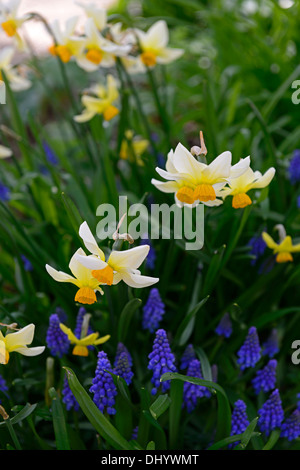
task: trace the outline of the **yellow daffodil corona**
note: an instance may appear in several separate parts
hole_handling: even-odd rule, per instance
[[[60,322],[60,327],[62,331],[66,334],[70,342],[75,345],[71,354],[81,356],[88,356],[88,346],[96,346],[104,343],[110,339],[110,334],[103,337],[99,338],[99,333],[93,333],[89,335],[82,338],[77,338],[70,328]]]
[[[286,235],[285,230],[283,230],[281,225],[280,236],[280,242],[276,243],[272,237],[268,233],[264,232],[262,233],[262,237],[268,247],[273,250],[273,253],[276,254],[276,262],[280,263],[293,262],[293,257],[291,253],[300,252],[300,243],[293,245],[291,236]]]
[[[72,257],[69,264],[70,271],[72,272],[73,276],[70,275],[61,271],[58,271],[52,267],[47,264],[46,269],[48,273],[52,278],[58,282],[66,282],[71,283],[77,286],[78,290],[75,296],[75,301],[85,304],[92,304],[97,301],[96,292],[104,293],[100,287],[100,283],[92,274],[90,269],[86,268],[83,264],[78,262],[77,255],[82,257],[86,256],[84,252],[80,247]]]
[[[17,331],[13,332],[8,331],[4,337],[3,333],[0,329],[0,364],[7,364],[9,360],[11,352],[16,352],[21,354],[25,356],[35,356],[40,354],[44,351],[45,347],[44,346],[28,348],[27,345],[32,343],[34,335],[35,326],[34,324],[30,324],[25,327]]]

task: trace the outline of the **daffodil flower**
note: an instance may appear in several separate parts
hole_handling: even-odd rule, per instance
[[[158,278],[141,275],[141,272],[137,269],[143,262],[147,256],[150,248],[148,245],[143,245],[126,250],[120,251],[113,250],[110,254],[107,261],[105,261],[105,256],[103,252],[99,247],[86,222],[80,225],[79,233],[86,247],[92,255],[87,256],[83,256],[79,253],[76,257],[79,263],[82,263],[86,268],[90,269],[93,276],[101,283],[109,285],[116,284],[123,280],[129,287],[140,288],[149,286],[159,282]]]
[[[0,364],[7,364],[10,357],[10,353],[15,352],[19,353],[25,356],[35,356],[40,354],[44,352],[45,347],[44,346],[28,348],[27,345],[32,343],[34,335],[35,326],[34,324],[30,324],[25,327],[15,332],[7,332],[5,336],[3,334],[0,329]]]
[[[3,78],[1,73],[1,69],[5,74],[12,90],[16,92],[26,90],[31,86],[31,82],[26,78],[22,76],[18,72],[18,68],[12,65],[12,60],[15,53],[15,49],[10,46],[6,46],[0,50],[0,80]]]
[[[129,160],[134,163],[136,158],[138,165],[143,165],[141,158],[142,155],[145,151],[149,145],[149,141],[133,135],[133,131],[127,130],[125,133],[125,139],[122,140],[120,151],[120,158],[125,160]]]
[[[92,304],[97,301],[96,292],[103,294],[99,281],[92,275],[90,269],[86,268],[83,264],[78,262],[77,256],[80,256],[81,258],[86,257],[85,253],[80,247],[72,257],[69,264],[70,271],[72,272],[73,276],[70,275],[61,271],[58,271],[52,267],[47,264],[46,269],[48,273],[52,278],[58,282],[66,282],[71,283],[77,286],[78,290],[75,296],[75,301],[85,304]]]
[[[225,151],[217,157],[209,164],[198,161],[180,142],[176,147],[175,151],[171,150],[168,155],[166,165],[166,171],[156,167],[157,174],[169,181],[162,182],[152,178],[152,183],[155,187],[163,192],[170,193],[175,193],[175,200],[177,205],[181,207],[185,204],[194,206],[200,203],[210,206],[216,206],[222,204],[222,199],[218,199],[221,195],[221,190],[229,180],[231,173],[231,152]],[[246,164],[240,165],[235,172],[235,178],[246,170]]]
[[[62,62],[66,63],[70,61],[72,57],[78,56],[81,51],[83,47],[83,43],[81,38],[75,36],[75,29],[78,22],[78,17],[74,16],[67,20],[63,31],[60,24],[57,19],[52,23],[51,28],[55,37],[56,43],[49,47],[49,52],[53,55],[58,55]]]
[[[114,118],[119,112],[118,108],[112,104],[118,99],[119,95],[116,81],[112,75],[107,75],[107,86],[105,87],[101,85],[96,85],[90,88],[88,92],[89,94],[84,94],[82,97],[82,103],[84,107],[83,111],[80,115],[76,115],[74,118],[75,121],[80,123],[85,122],[91,119],[98,114],[103,115],[103,118],[108,121]]]
[[[115,58],[121,56],[127,55],[131,47],[126,45],[121,46],[103,37],[97,28],[92,18],[89,18],[85,25],[85,36],[82,40],[82,49],[80,53],[77,57],[77,65],[89,73],[97,70],[99,66],[107,68],[115,66]]]
[[[8,158],[12,156],[12,152],[11,149],[8,148],[4,146],[0,145],[0,159],[4,159]]]
[[[293,245],[291,236],[287,236],[284,228],[281,224],[275,227],[279,229],[280,240],[277,244],[272,237],[268,233],[264,232],[262,233],[262,237],[268,247],[273,250],[273,253],[276,254],[276,262],[280,263],[291,262],[293,261],[292,253],[300,252],[300,243]]]
[[[164,20],[159,20],[151,26],[147,32],[145,32],[139,29],[135,29],[141,50],[140,59],[145,66],[152,67],[158,64],[167,64],[181,57],[184,51],[182,49],[170,48],[167,47],[169,40],[169,34],[167,25]]]
[[[6,35],[11,38],[15,39],[17,47],[21,50],[23,50],[25,46],[23,41],[18,31],[25,21],[29,20],[29,15],[25,15],[21,17],[18,16],[18,10],[21,0],[11,0],[4,5],[0,5],[0,24]]]
[[[84,4],[80,2],[74,2],[83,9],[87,17],[92,19],[98,30],[101,31],[107,26],[107,10],[104,8],[99,8],[97,7],[93,4]]]
[[[110,334],[103,337],[99,338],[99,333],[93,333],[89,335],[82,338],[77,338],[70,328],[60,322],[60,327],[62,331],[66,334],[71,344],[75,345],[72,352],[73,355],[84,356],[88,356],[88,346],[97,346],[104,343],[110,339]]]
[[[269,185],[275,174],[275,169],[272,167],[267,170],[263,175],[258,171],[253,171],[250,167],[250,157],[248,157],[242,160],[232,167],[231,177],[229,183],[229,188],[224,189],[222,192],[224,198],[230,195],[233,197],[232,202],[232,207],[236,209],[245,207],[252,204],[252,201],[250,197],[247,193],[253,189],[260,189],[264,188]],[[243,168],[246,161],[248,168],[240,176],[232,178],[232,176],[242,164]]]

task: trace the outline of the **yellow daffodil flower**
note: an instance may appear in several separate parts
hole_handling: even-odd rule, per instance
[[[141,275],[141,272],[137,269],[143,262],[147,256],[150,248],[148,245],[143,245],[126,250],[120,251],[113,250],[110,254],[106,262],[104,254],[99,247],[86,222],[83,222],[80,227],[79,233],[86,247],[92,255],[87,256],[83,256],[79,253],[76,257],[79,263],[82,263],[86,268],[90,269],[93,276],[101,283],[109,285],[116,284],[123,280],[128,286],[138,288],[146,287],[157,283],[160,279]]]
[[[118,99],[119,95],[116,81],[112,75],[107,75],[107,83],[106,87],[100,85],[96,85],[90,88],[88,92],[89,94],[84,94],[82,97],[82,103],[84,107],[82,114],[75,116],[74,119],[75,121],[80,123],[85,122],[93,118],[96,114],[101,114],[106,121],[113,119],[119,112],[118,108],[112,104]]]
[[[246,157],[248,158],[243,159],[232,167],[232,175],[241,165],[245,166],[243,162],[247,162],[248,166],[247,170],[237,177],[230,178],[229,184],[229,188],[224,189],[222,192],[224,198],[230,195],[233,197],[232,202],[232,207],[236,209],[245,207],[252,204],[252,200],[247,193],[253,189],[260,189],[264,188],[269,185],[275,174],[275,169],[272,167],[267,170],[263,176],[259,171],[253,171],[250,167],[250,157]]]
[[[4,146],[0,145],[0,159],[3,159],[8,158],[12,156],[12,152],[11,149],[8,148]]]
[[[17,46],[20,50],[24,50],[25,45],[18,31],[25,21],[29,20],[29,15],[25,15],[21,17],[18,16],[18,11],[21,0],[11,0],[4,5],[0,5],[0,24],[6,35],[15,40]]]
[[[28,348],[27,345],[32,343],[34,335],[35,326],[34,324],[30,324],[25,327],[15,332],[7,332],[5,336],[3,334],[0,329],[0,364],[7,364],[10,357],[10,353],[15,352],[19,353],[25,356],[35,356],[40,354],[44,352],[45,347],[44,346]]]
[[[1,69],[5,74],[12,90],[16,92],[25,90],[31,87],[31,83],[28,79],[24,77],[18,72],[18,68],[12,65],[12,60],[15,53],[15,49],[9,46],[5,46],[0,51],[0,81],[2,78]]]
[[[97,28],[92,18],[89,18],[86,23],[85,28],[85,36],[82,40],[82,48],[80,53],[77,57],[77,65],[88,72],[96,71],[100,66],[108,68],[115,66],[115,57],[126,56],[130,50],[130,46],[125,45],[121,46],[103,37]]]
[[[99,333],[93,333],[89,335],[82,338],[77,338],[70,328],[61,323],[60,322],[60,327],[62,331],[66,334],[71,344],[75,345],[72,352],[73,355],[84,356],[88,356],[88,346],[96,346],[104,343],[110,339],[110,334],[103,337],[99,338]]]
[[[61,271],[57,271],[57,270],[47,264],[46,269],[48,273],[52,278],[58,282],[66,282],[71,283],[77,286],[78,290],[75,296],[75,301],[85,304],[92,304],[97,301],[96,292],[103,294],[103,292],[99,285],[100,283],[91,273],[90,269],[86,268],[83,264],[78,262],[77,256],[81,256],[82,259],[85,255],[86,256],[84,251],[80,248],[79,248],[72,257],[69,264],[70,271],[72,272],[73,276],[70,275]]]
[[[141,51],[140,59],[145,66],[152,67],[158,64],[167,64],[181,57],[184,51],[182,49],[170,48],[166,47],[169,41],[169,34],[167,25],[164,20],[159,20],[151,26],[147,32],[137,29],[135,31],[137,35]]]
[[[272,237],[268,233],[264,232],[262,233],[262,237],[268,247],[273,250],[273,253],[276,254],[276,262],[280,263],[291,262],[293,261],[293,257],[291,253],[300,252],[300,244],[293,245],[292,241],[291,236],[287,236],[284,228],[281,224],[275,227],[279,229],[280,240],[277,244]]]
[[[125,139],[122,140],[120,151],[120,158],[125,160],[129,160],[134,163],[136,159],[139,165],[143,165],[143,161],[141,159],[142,154],[143,154],[149,145],[149,141],[133,135],[133,131],[127,130],[125,133]]]
[[[231,173],[231,161],[232,157],[230,151],[225,151],[217,157],[209,164],[198,161],[180,142],[176,147],[175,151],[171,150],[168,155],[166,165],[166,171],[156,167],[157,174],[169,181],[165,182],[161,182],[152,178],[152,184],[158,189],[167,193],[175,193],[175,200],[177,205],[181,207],[185,204],[194,206],[200,203],[210,206],[219,206],[223,201],[217,197],[221,197],[221,191],[228,181]],[[240,166],[235,172],[236,177],[243,173],[246,169],[246,164]]]
[[[65,27],[63,32],[60,24],[57,19],[52,23],[51,28],[55,37],[56,43],[49,47],[49,51],[52,55],[56,55],[60,58],[62,62],[66,63],[70,61],[72,57],[77,57],[81,51],[83,47],[83,42],[81,38],[75,36],[75,31],[78,21],[78,16],[70,17],[66,22]]]

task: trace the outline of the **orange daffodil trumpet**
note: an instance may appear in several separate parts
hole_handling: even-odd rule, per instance
[[[147,32],[145,32],[139,29],[135,29],[135,33],[137,34],[139,45],[141,49],[140,60],[145,66],[152,67],[158,64],[167,64],[181,57],[184,51],[181,49],[171,48],[167,47],[169,40],[169,34],[167,25],[164,20],[159,20],[150,27]]]
[[[86,336],[80,337],[82,338],[77,338],[70,328],[65,325],[61,323],[60,326],[61,330],[66,334],[71,344],[74,344],[73,353],[71,354],[81,356],[88,356],[88,346],[97,346],[104,343],[110,339],[110,334],[103,337],[99,338],[99,333],[93,333]]]
[[[69,264],[70,271],[72,272],[73,276],[70,275],[61,271],[57,271],[57,270],[47,264],[46,269],[48,273],[55,281],[60,282],[64,282],[71,283],[77,286],[78,290],[75,296],[75,301],[85,304],[92,304],[96,302],[96,292],[103,294],[99,281],[93,276],[90,270],[78,262],[77,256],[79,255],[83,257],[86,256],[84,251],[80,248],[79,248],[72,257]]]
[[[49,47],[49,52],[53,55],[58,55],[62,62],[66,63],[70,61],[72,57],[76,57],[80,52],[82,48],[82,40],[78,37],[75,36],[75,30],[78,22],[78,18],[79,17],[75,16],[70,18],[66,21],[64,31],[57,19],[52,23],[51,28],[56,41],[56,43]]]
[[[115,117],[119,112],[118,108],[114,105],[119,96],[116,79],[112,75],[108,75],[107,80],[106,87],[102,85],[96,85],[92,86],[88,91],[87,89],[87,94],[83,94],[82,98],[82,102],[84,109],[81,114],[75,116],[74,119],[75,121],[80,123],[88,121],[98,114],[103,115],[104,120],[109,121]]]
[[[158,282],[158,278],[141,275],[141,273],[138,269],[149,253],[150,246],[143,245],[122,251],[112,250],[106,262],[103,252],[99,247],[86,222],[80,226],[79,234],[83,240],[83,242],[91,254],[88,256],[76,255],[78,262],[83,264],[86,268],[90,269],[93,276],[101,283],[112,285],[118,284],[120,281],[124,281],[129,287],[138,288],[147,287]]]
[[[190,152],[180,143],[176,146],[175,151],[171,150],[167,157],[166,170],[156,168],[157,173],[167,181],[163,182],[152,178],[152,183],[155,187],[163,192],[175,194],[175,198],[176,204],[180,207],[186,205],[195,206],[200,203],[209,206],[219,206],[227,196],[232,195],[233,199],[232,204],[234,208],[243,208],[253,203],[247,193],[252,189],[263,188],[267,186],[271,181],[275,173],[275,169],[271,168],[263,175],[257,171],[254,172],[250,167],[250,157],[243,158],[236,164],[232,166],[231,163],[232,157],[231,152],[225,151],[208,164],[195,158],[195,155],[206,154],[206,149],[203,141],[200,147],[193,147]]]
[[[291,236],[286,235],[286,232],[283,226],[280,224],[274,227],[279,231],[279,243],[276,243],[272,237],[268,233],[264,232],[262,233],[262,237],[268,247],[273,250],[273,252],[276,256],[276,262],[280,263],[291,262],[293,261],[292,253],[300,252],[300,243],[293,245]]]
[[[253,189],[260,189],[264,188],[268,186],[272,180],[275,174],[275,168],[271,167],[263,175],[258,171],[253,171],[250,167],[250,156],[243,160],[247,162],[247,170],[237,177],[230,178],[229,183],[229,188],[224,189],[222,192],[224,198],[228,196],[232,196],[232,207],[236,209],[245,207],[252,204],[252,201],[250,197],[247,193]],[[240,162],[232,167],[232,172],[236,171],[240,164]]]
[[[39,355],[44,352],[45,347],[43,346],[28,348],[27,345],[31,344],[33,340],[35,328],[35,324],[30,324],[25,327],[17,331],[13,332],[7,332],[5,337],[0,329],[0,364],[7,364],[9,360],[11,352],[16,352],[22,355],[27,356],[34,356]]]

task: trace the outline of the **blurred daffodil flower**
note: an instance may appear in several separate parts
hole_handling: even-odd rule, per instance
[[[71,344],[75,345],[72,352],[73,355],[84,356],[88,356],[88,346],[97,346],[104,343],[110,339],[110,334],[103,337],[99,338],[99,333],[92,333],[86,336],[79,338],[77,338],[70,328],[60,322],[60,327],[62,331],[66,334]]]
[[[82,103],[84,107],[83,111],[80,115],[76,115],[74,118],[75,121],[80,123],[85,122],[93,118],[96,114],[101,114],[106,121],[113,119],[119,112],[118,108],[112,104],[118,99],[119,95],[116,79],[111,75],[107,75],[107,83],[106,87],[101,85],[95,85],[88,90],[88,94],[84,94],[82,97]]]
[[[250,157],[241,160],[237,164],[232,167],[230,180],[229,183],[229,188],[224,189],[222,192],[224,198],[230,195],[233,197],[232,202],[232,207],[237,209],[245,207],[252,204],[252,200],[247,193],[253,189],[260,189],[264,188],[269,185],[275,174],[275,169],[272,167],[267,170],[263,175],[258,171],[253,171],[250,167]],[[236,177],[236,173],[240,166],[244,166],[245,162],[248,167],[240,176]]]
[[[70,61],[72,57],[77,57],[80,52],[82,48],[82,40],[78,37],[75,36],[75,29],[77,25],[78,21],[78,16],[70,17],[66,22],[65,27],[63,31],[60,23],[56,20],[52,23],[51,28],[57,43],[50,46],[49,51],[53,55],[58,55],[62,62],[66,63]]]
[[[143,139],[138,136],[134,136],[133,131],[127,130],[125,133],[125,139],[122,140],[120,151],[120,158],[125,160],[129,160],[132,162],[136,161],[139,165],[143,165],[143,161],[142,161],[141,157],[149,145],[149,140]]]
[[[11,0],[5,4],[0,3],[0,24],[6,35],[14,39],[16,42],[17,47],[21,50],[25,49],[25,45],[18,31],[25,21],[26,21],[31,17],[28,15],[18,16],[18,11],[20,4],[21,0]]]
[[[152,178],[152,184],[158,189],[167,193],[175,193],[175,203],[181,207],[185,204],[194,206],[200,203],[210,206],[217,206],[222,204],[221,191],[232,176],[239,177],[247,168],[246,163],[240,165],[233,174],[231,171],[231,152],[225,151],[217,157],[209,164],[197,160],[194,155],[180,143],[176,147],[175,151],[171,150],[168,155],[166,165],[166,171],[156,167],[157,174],[169,181],[165,182],[161,182]]]
[[[98,30],[93,18],[88,18],[85,25],[85,35],[82,39],[82,46],[80,54],[77,57],[77,65],[89,73],[97,70],[99,66],[108,68],[115,66],[115,57],[126,56],[131,48],[129,45],[119,45],[114,43],[101,35],[101,34]]]
[[[300,243],[293,245],[291,236],[286,235],[286,232],[283,226],[280,224],[275,227],[279,232],[279,243],[276,243],[272,237],[268,233],[264,232],[262,233],[262,237],[268,247],[273,250],[273,253],[276,254],[276,260],[278,263],[293,262],[293,257],[291,253],[300,252]]]
[[[5,337],[0,329],[0,364],[7,364],[9,360],[11,352],[16,352],[21,354],[25,356],[35,356],[40,354],[44,351],[45,347],[44,346],[28,348],[27,345],[32,343],[34,335],[35,326],[34,324],[30,324],[25,327],[17,331],[13,332],[7,332]]]
[[[0,159],[3,159],[8,158],[12,156],[12,152],[11,149],[8,148],[4,146],[0,145]]]
[[[122,251],[112,250],[106,262],[103,254],[85,221],[79,228],[79,233],[86,247],[92,255],[84,256],[78,253],[75,258],[87,268],[90,269],[93,276],[101,283],[109,285],[114,285],[123,280],[129,287],[140,288],[149,286],[159,282],[158,278],[151,277],[142,275],[138,268],[143,262],[147,256],[150,248],[148,245],[143,245]]]
[[[80,2],[74,2],[83,9],[87,17],[92,19],[94,22],[98,30],[101,31],[107,26],[107,9],[98,7],[94,4],[84,4]]]
[[[30,80],[22,76],[18,71],[18,67],[14,67],[12,64],[12,60],[15,53],[15,49],[11,46],[7,46],[0,49],[0,80],[3,79],[1,72],[1,69],[5,74],[12,90],[16,92],[25,90],[30,88],[31,84]]]
[[[183,53],[183,49],[169,48],[167,47],[169,40],[169,34],[167,25],[164,20],[159,20],[150,27],[147,32],[145,32],[139,29],[135,29],[141,50],[140,59],[145,66],[152,67],[158,64],[167,64],[181,57]]]
[[[103,294],[99,281],[92,275],[91,271],[78,261],[77,257],[79,256],[82,258],[86,257],[85,253],[80,247],[72,257],[69,264],[70,271],[72,272],[73,276],[70,275],[61,271],[58,271],[52,267],[47,264],[46,269],[48,273],[52,278],[58,282],[66,282],[71,283],[77,286],[78,290],[75,296],[75,301],[85,304],[91,304],[95,303],[97,299],[96,294],[97,291]]]

